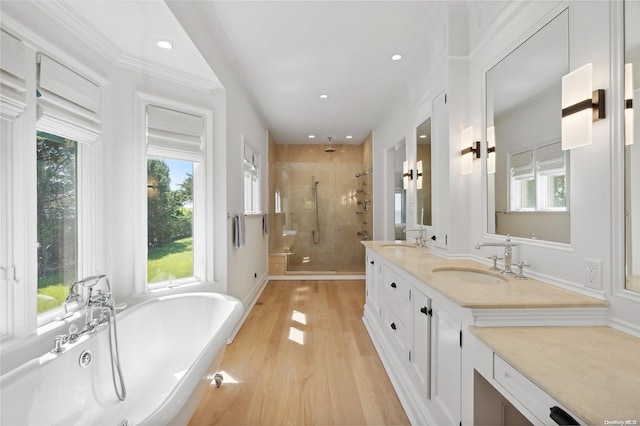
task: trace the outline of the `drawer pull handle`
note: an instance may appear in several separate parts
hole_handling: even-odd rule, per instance
[[[432,309],[428,309],[425,305],[425,307],[420,308],[420,312],[428,316],[431,316],[432,314]]]
[[[396,330],[396,326],[395,323],[391,323],[390,326],[393,330]]]
[[[397,286],[395,282],[393,282],[389,285],[393,288],[397,288]]]
[[[569,414],[560,407],[555,406],[550,408],[550,413],[549,417],[558,425],[579,425],[579,423]]]
[[[374,265],[375,264],[373,260],[369,262],[371,263],[369,264]]]

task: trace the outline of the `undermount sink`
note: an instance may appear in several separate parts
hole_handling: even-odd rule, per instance
[[[417,246],[407,243],[390,243],[386,244],[381,244],[381,247],[385,247],[404,248],[410,248],[415,249],[416,247]]]
[[[453,284],[459,283],[466,284],[499,284],[508,282],[506,278],[488,271],[474,269],[461,267],[443,267],[441,268],[435,268],[433,271],[435,277],[444,279]]]

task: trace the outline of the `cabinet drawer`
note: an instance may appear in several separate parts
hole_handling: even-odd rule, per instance
[[[401,361],[408,359],[409,336],[407,327],[404,321],[389,307],[388,303],[385,303],[382,312],[382,326],[388,342],[393,350]]]
[[[388,305],[403,322],[406,322],[407,316],[410,311],[409,301],[410,303],[410,287],[406,281],[401,276],[385,266],[383,272],[383,281],[382,286],[385,299]]]
[[[494,370],[493,375],[495,380],[499,383],[516,399],[529,410],[530,413],[540,422],[546,424],[554,424],[554,422],[550,417],[550,411],[552,407],[559,407],[568,412],[559,403],[517,370],[500,357],[494,353]],[[568,413],[581,424],[584,424],[572,414]]]

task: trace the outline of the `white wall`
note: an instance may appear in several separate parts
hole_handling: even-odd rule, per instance
[[[105,57],[65,25],[59,24],[41,7],[32,2],[2,2],[2,28],[22,39],[31,49],[28,59],[32,60],[28,68],[35,77],[35,52],[41,51],[104,86],[101,108],[102,136],[94,146],[97,153],[95,168],[89,171],[97,177],[98,190],[94,197],[97,228],[91,231],[95,236],[96,255],[91,273],[100,272],[109,276],[116,302],[129,299],[143,288],[146,269],[146,241],[141,230],[146,228],[146,148],[140,95],[162,99],[212,113],[206,149],[208,165],[206,173],[207,215],[206,243],[208,256],[206,280],[217,282],[205,288],[230,294],[245,302],[251,299],[267,277],[267,237],[262,234],[261,218],[247,218],[247,246],[239,250],[231,245],[231,221],[227,219],[227,213],[243,212],[243,192],[241,134],[245,136],[262,156],[263,174],[263,201],[267,203],[267,129],[256,110],[213,45],[198,16],[190,16],[185,27],[193,29],[196,40],[200,40],[202,54],[220,76],[225,88],[209,89],[197,84],[189,85],[174,83],[145,72],[122,66]],[[2,359],[3,372],[25,359],[48,350],[53,339],[50,335],[67,331],[49,327],[48,331],[13,342],[9,352],[3,344]],[[25,247],[36,247],[36,241],[25,241]],[[35,259],[35,249],[25,254]]]
[[[219,41],[223,35],[202,20],[203,15],[215,22],[215,17],[205,2],[188,2],[175,1],[167,3],[192,40],[225,88],[225,107],[226,173],[225,178],[226,206],[218,205],[213,206],[217,222],[228,213],[232,215],[244,212],[242,163],[243,159],[242,142],[244,137],[261,156],[262,176],[262,211],[268,212],[268,139],[267,129],[259,111],[243,89],[243,82],[237,69],[233,67],[234,59],[231,52],[225,50]],[[268,237],[262,233],[261,217],[246,217],[246,247],[238,248],[234,247],[232,241],[232,220],[226,220],[226,233],[222,235],[217,234],[216,259],[225,259],[220,254],[223,242],[226,255],[226,263],[220,279],[226,282],[227,292],[247,304],[265,282],[268,272]],[[216,159],[216,167],[222,164],[220,159]],[[216,264],[217,275],[222,265]]]
[[[570,66],[572,70],[590,61],[593,65],[593,88],[603,88],[607,93],[607,118],[593,124],[593,145],[571,150],[571,243],[567,245],[522,239],[514,252],[515,260],[524,260],[531,264],[529,276],[596,297],[609,299],[611,306],[611,323],[623,328],[640,331],[640,296],[620,291],[618,247],[623,236],[621,232],[615,232],[617,220],[613,215],[621,212],[612,190],[622,164],[617,164],[612,129],[618,125],[610,94],[617,77],[612,75],[611,28],[621,32],[621,26],[611,22],[619,5],[605,1],[534,2],[469,2],[465,5],[449,4],[443,14],[447,35],[445,76],[426,67],[419,72],[432,78],[426,86],[413,82],[407,83],[410,89],[418,88],[423,97],[432,96],[441,88],[447,87],[449,122],[449,157],[448,208],[450,221],[447,256],[471,256],[483,261],[488,252],[478,252],[473,247],[482,241],[495,241],[496,237],[487,234],[485,191],[481,161],[475,161],[472,175],[460,176],[459,140],[461,129],[474,126],[474,141],[483,138],[484,73],[501,58],[566,7],[570,7]],[[374,129],[374,171],[383,165],[382,158],[390,145],[406,136],[408,157],[412,159],[415,128],[411,122],[420,110],[420,106],[412,101],[418,96],[409,89],[393,106]],[[586,280],[586,259],[602,261],[602,284],[588,288]],[[383,206],[374,206],[375,239],[384,237]],[[382,188],[384,176],[375,173],[376,200],[383,200]],[[433,209],[445,208],[436,202]],[[408,211],[409,218],[416,213]]]

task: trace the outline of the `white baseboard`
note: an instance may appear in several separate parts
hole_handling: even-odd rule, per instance
[[[248,294],[242,302],[244,309],[243,315],[240,320],[238,324],[229,337],[227,344],[232,343],[235,337],[248,317],[254,306],[269,280],[267,273],[265,272],[257,282],[250,294]]]
[[[302,274],[298,275],[292,274],[290,275],[286,275],[270,276],[268,279],[273,281],[278,280],[338,280],[365,280],[365,275],[353,275],[349,274],[345,275],[332,274],[326,275],[318,275]]]

